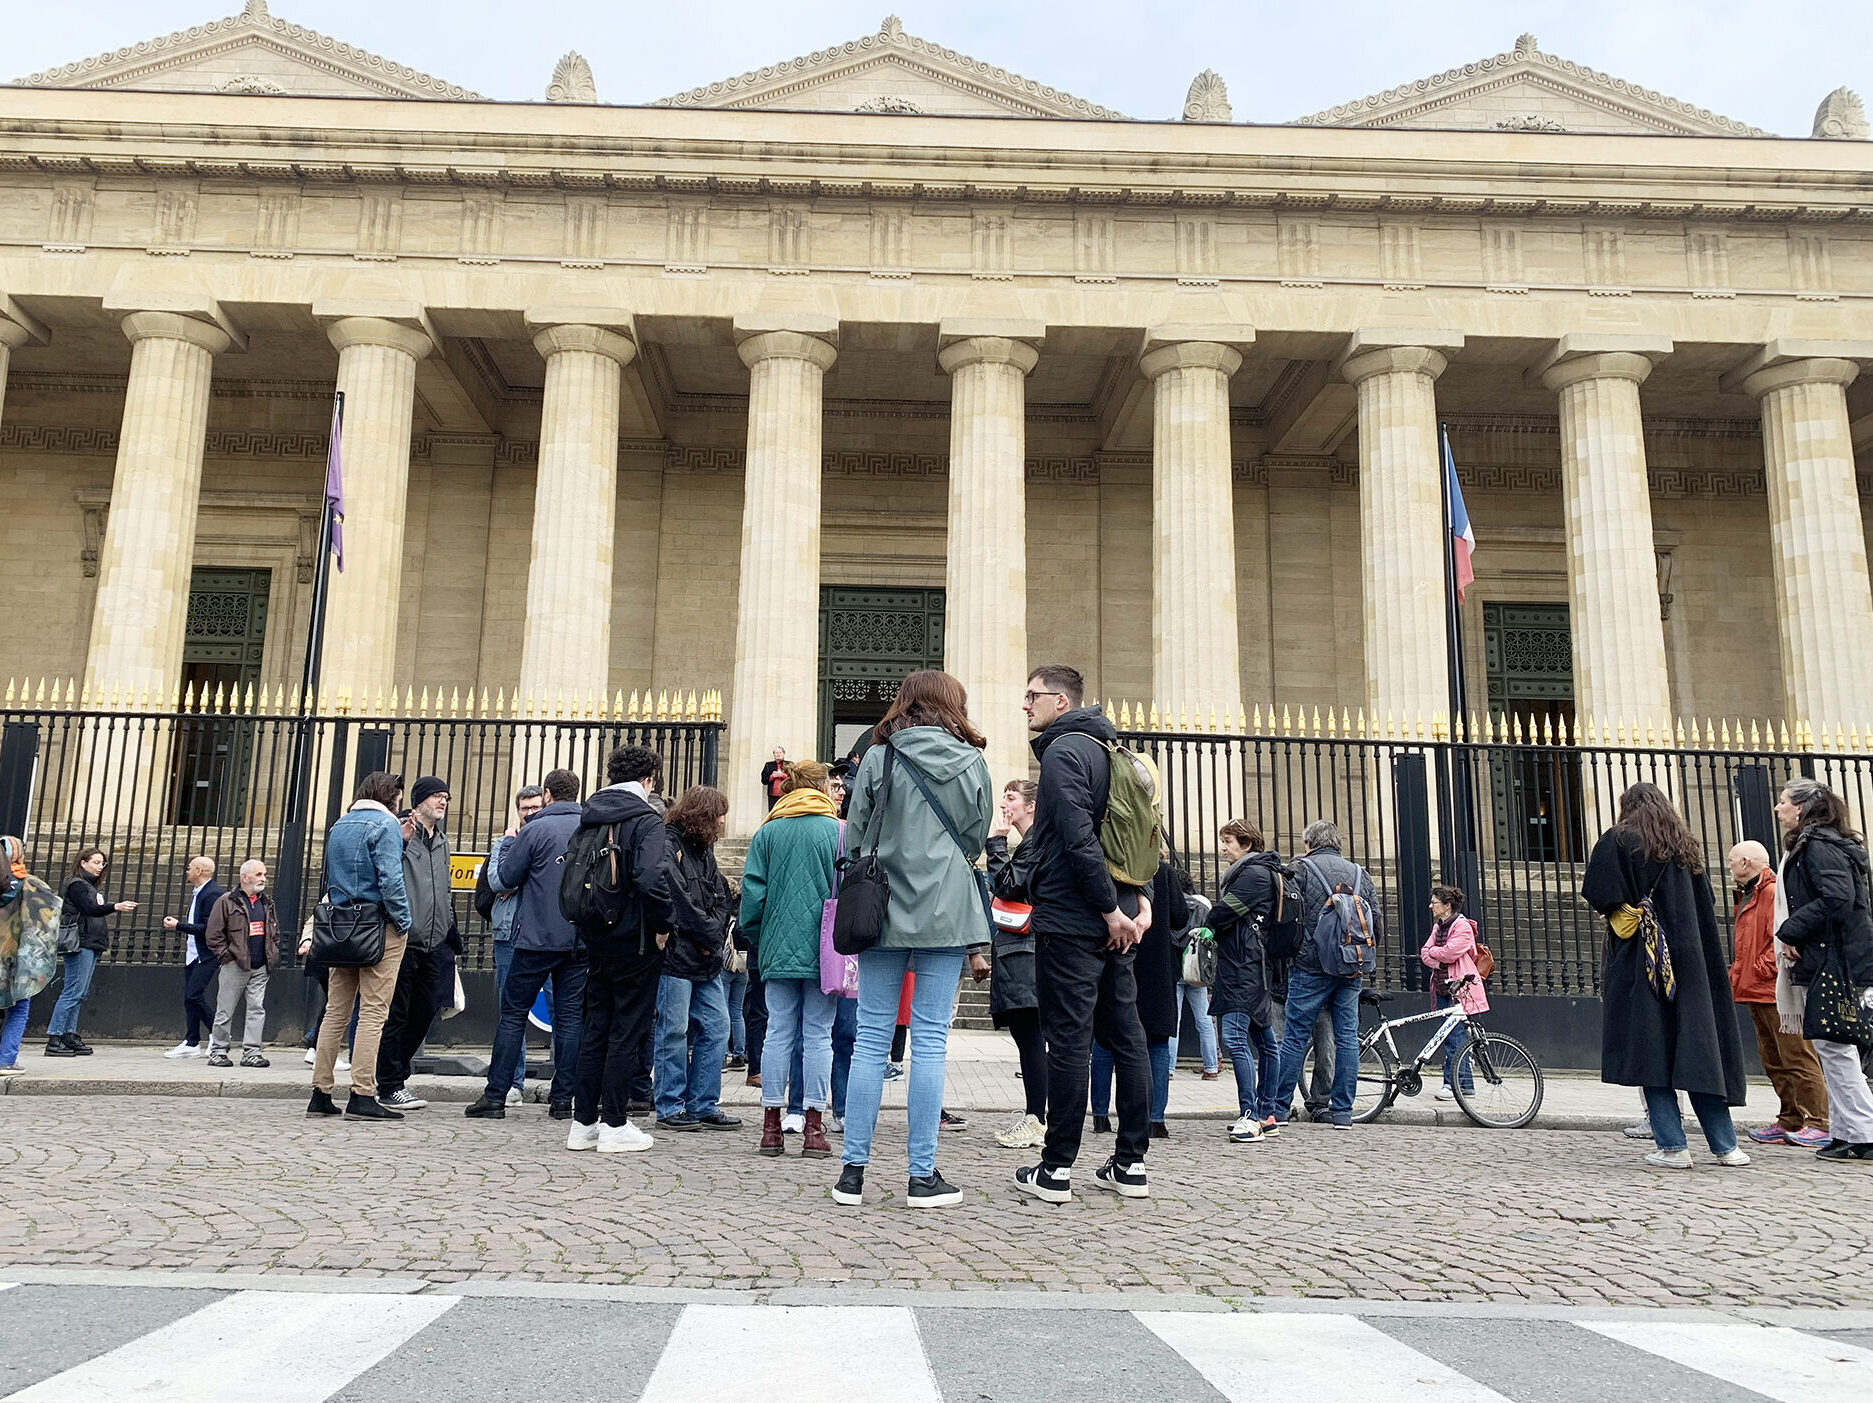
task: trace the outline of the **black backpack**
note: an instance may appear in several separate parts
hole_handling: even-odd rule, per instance
[[[473,908],[483,920],[491,922],[497,899],[497,894],[492,887],[488,871],[490,859],[484,859],[479,868],[472,899]]]
[[[1272,874],[1273,902],[1262,929],[1265,952],[1270,960],[1291,960],[1299,951],[1303,937],[1302,920],[1303,893],[1299,877],[1288,865],[1277,863]]]
[[[559,888],[559,902],[562,915],[578,930],[610,930],[623,916],[628,875],[618,841],[619,824],[580,826],[571,837],[564,855]]]

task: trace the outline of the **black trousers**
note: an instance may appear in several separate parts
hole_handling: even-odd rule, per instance
[[[1038,1009],[1015,1009],[1003,1014],[1004,1025],[1017,1045],[1024,1092],[1026,1112],[1044,1123],[1048,1120],[1048,1057]]]
[[[184,1004],[186,1024],[185,1041],[191,1046],[199,1045],[203,1035],[211,1033],[215,1015],[214,1000],[209,991],[216,985],[220,962],[213,955],[206,955],[186,966]]]
[[[1136,1005],[1135,951],[1120,953],[1107,949],[1102,939],[1038,932],[1036,944],[1042,1031],[1047,1044],[1047,1132],[1041,1163],[1050,1169],[1068,1168],[1078,1157],[1087,1109],[1091,1045],[1094,1037],[1113,1054],[1115,1065],[1115,1099],[1118,1118],[1117,1157],[1126,1164],[1143,1161],[1149,1142],[1150,1069],[1147,1043]]]
[[[575,1121],[589,1125],[601,1119],[606,1125],[615,1127],[626,1123],[633,1084],[649,1074],[649,1065],[643,1065],[649,1033],[652,1029],[664,953],[650,940],[643,954],[590,964],[586,982],[584,1015],[574,1101]]]
[[[440,1010],[453,1000],[454,961],[452,952],[442,947],[425,952],[406,946],[381,1038],[377,1067],[377,1085],[380,1098],[402,1088],[409,1079],[412,1061]],[[441,987],[446,974],[449,986],[445,995]]]
[[[764,983],[756,967],[755,954],[752,950],[749,954],[748,980],[744,1000],[744,1014],[747,1072],[750,1076],[760,1075],[762,1070],[762,1054],[768,1020]]]

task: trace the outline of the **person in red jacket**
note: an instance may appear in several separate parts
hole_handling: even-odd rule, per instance
[[[1829,1143],[1827,1094],[1819,1062],[1812,1046],[1797,1033],[1782,1033],[1775,1004],[1776,958],[1773,938],[1776,880],[1763,844],[1752,840],[1739,843],[1729,850],[1727,861],[1734,883],[1735,956],[1729,972],[1733,1000],[1748,1011],[1754,1026],[1760,1059],[1781,1102],[1776,1122],[1749,1132],[1751,1140],[1764,1144],[1787,1144],[1815,1150]]]

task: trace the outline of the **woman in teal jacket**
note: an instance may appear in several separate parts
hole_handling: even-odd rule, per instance
[[[788,1072],[798,1046],[801,1054],[805,1126],[801,1153],[817,1158],[830,1156],[831,1148],[824,1135],[823,1115],[828,1105],[832,1060],[832,1029],[839,996],[821,992],[819,942],[823,903],[835,893],[835,860],[841,827],[830,792],[828,767],[811,761],[790,763],[783,792],[755,834],[745,860],[739,922],[764,984],[769,1019],[763,1050],[763,1125],[759,1153],[774,1157],[784,1153],[782,1116],[786,1100]]]
[[[890,894],[882,939],[859,957],[858,1025],[847,1095],[842,1174],[831,1196],[843,1206],[859,1205],[881,1097],[884,1067],[896,1020],[899,990],[907,970],[917,975],[912,997],[907,1105],[910,1179],[907,1201],[913,1207],[947,1207],[961,1202],[961,1192],[943,1180],[934,1163],[942,1102],[948,1025],[965,958],[977,980],[987,976],[990,935],[981,878],[974,865],[982,853],[993,813],[994,794],[982,747],[986,743],[967,718],[965,690],[953,676],[925,669],[906,677],[859,769],[848,814],[848,847],[869,852],[875,835]],[[889,790],[883,788],[886,751],[895,751]]]

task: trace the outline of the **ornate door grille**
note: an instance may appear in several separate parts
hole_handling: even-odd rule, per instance
[[[1525,734],[1535,739],[1545,719],[1550,727],[1574,717],[1574,690],[1570,623],[1566,604],[1484,604],[1485,650],[1488,707],[1499,724],[1520,719]],[[1497,847],[1514,859],[1571,860],[1580,855],[1583,843],[1578,762],[1564,753],[1540,746],[1508,747],[1496,752],[1490,764]]]
[[[941,589],[822,587],[819,644],[819,756],[834,759],[836,726],[877,721],[895,697],[899,683],[913,670],[943,666],[945,597]]]

